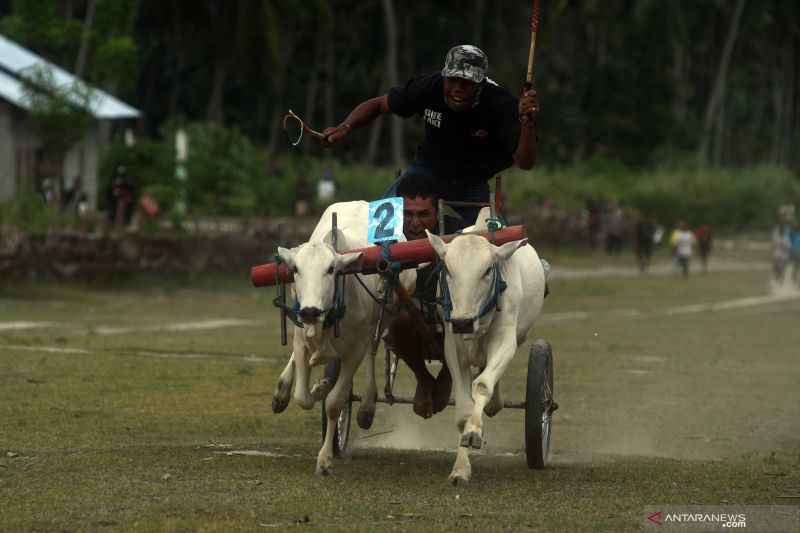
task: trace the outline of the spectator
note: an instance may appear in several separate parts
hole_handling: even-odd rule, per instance
[[[308,206],[312,193],[312,189],[307,177],[307,173],[304,171],[300,171],[295,188],[295,216],[302,218],[306,216],[308,212]]]
[[[272,179],[282,179],[284,175],[284,172],[282,167],[277,159],[272,159],[267,169],[267,178]]]
[[[689,228],[687,223],[680,219],[677,224],[677,228],[674,234],[674,252],[677,263],[684,279],[688,278],[689,272],[689,265],[695,240],[695,236]]]
[[[786,268],[790,258],[792,246],[792,226],[787,222],[781,222],[773,228],[771,239],[773,247],[772,259],[773,265],[773,273],[778,284],[782,284],[784,280]]]
[[[704,224],[697,228],[694,233],[697,244],[702,267],[704,272],[707,271],[708,264],[708,260],[712,247],[714,236],[714,232],[710,225]]]
[[[654,243],[654,238],[657,227],[654,218],[650,215],[642,213],[637,220],[635,227],[635,244],[638,269],[643,273],[648,270]]]
[[[597,247],[598,240],[598,236],[600,232],[600,219],[601,211],[599,206],[601,202],[595,201],[594,197],[587,197],[585,201],[585,215],[589,241],[590,245],[593,249]]]
[[[317,195],[319,199],[324,201],[324,203],[328,203],[335,197],[337,190],[337,183],[333,172],[330,168],[326,168],[320,180],[317,185]]]
[[[82,180],[80,176],[77,175],[72,178],[72,185],[70,189],[65,190],[62,196],[62,208],[72,214],[84,216],[88,210],[88,197],[82,188]]]
[[[796,222],[794,222],[791,234],[791,241],[790,256],[793,268],[792,279],[795,283],[800,282],[800,228]]]
[[[121,165],[115,169],[114,175],[107,191],[108,208],[109,212],[108,220],[113,225],[125,227],[130,223],[136,202],[135,189],[127,177],[127,172],[125,167]]]
[[[43,201],[46,205],[50,205],[57,202],[57,193],[54,181],[52,178],[44,178],[41,183],[40,192]]]
[[[624,216],[620,205],[616,202],[610,201],[606,206],[602,219],[603,232],[605,235],[605,250],[607,254],[620,254],[622,250],[622,237],[624,230]]]

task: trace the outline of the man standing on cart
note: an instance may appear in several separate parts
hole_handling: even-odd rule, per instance
[[[393,184],[385,196],[397,196],[397,188],[410,174],[428,175],[438,197],[456,201],[489,202],[489,179],[514,164],[527,171],[533,168],[537,154],[537,142],[534,127],[539,108],[536,91],[526,90],[519,99],[487,77],[488,57],[474,45],[459,45],[448,51],[443,71],[418,75],[410,79],[404,86],[392,88],[388,94],[367,100],[358,105],[340,125],[323,130],[325,146],[332,147],[357,129],[365,127],[381,115],[391,113],[404,118],[419,115],[425,122],[425,137],[418,147],[412,164]],[[475,221],[479,208],[460,207],[456,209],[468,225]]]

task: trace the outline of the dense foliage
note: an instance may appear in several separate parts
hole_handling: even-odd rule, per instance
[[[173,125],[184,122],[191,136],[188,199],[194,213],[290,213],[296,176],[305,172],[314,182],[324,165],[334,165],[341,177],[340,197],[379,195],[397,167],[408,163],[422,130],[419,120],[403,120],[402,144],[390,143],[387,120],[381,118],[371,128],[355,133],[332,154],[310,140],[292,149],[280,134],[280,117],[291,108],[318,129],[340,122],[356,104],[419,72],[438,70],[449,46],[471,41],[489,53],[491,77],[515,92],[521,90],[529,50],[531,1],[313,0],[170,1],[134,0],[0,0],[0,31],[61,66],[118,95],[144,112],[139,121],[119,126],[134,128],[140,140],[135,147],[115,146],[103,166],[105,180],[116,164],[126,163],[142,189],[147,188],[169,207],[180,192],[174,176]],[[528,184],[513,194],[546,194],[570,209],[588,195],[615,197],[657,211],[719,211],[713,218],[737,228],[760,218],[747,212],[758,208],[773,214],[776,203],[798,200],[791,176],[800,166],[797,135],[800,10],[793,1],[691,0],[542,1],[533,80],[543,105],[537,128],[540,144],[538,171],[517,180]],[[281,165],[284,179],[267,173]]]
[[[419,72],[440,69],[445,52],[453,44],[471,42],[480,45],[490,56],[490,75],[516,93],[521,87],[527,62],[532,1],[490,2],[486,0],[425,2],[418,0],[243,0],[239,2],[123,0],[8,0],[0,3],[0,31],[72,71],[85,43],[85,77],[102,87],[113,89],[145,113],[136,127],[141,135],[157,136],[165,119],[178,116],[236,127],[273,151],[289,150],[280,137],[277,120],[289,107],[318,127],[337,123],[358,103]],[[754,1],[631,0],[567,2],[542,0],[534,73],[543,108],[539,129],[544,163],[551,164],[597,155],[636,165],[650,164],[663,151],[699,152],[702,160],[737,166],[766,162],[799,167],[794,130],[797,119],[799,9],[792,0]],[[389,140],[370,144],[370,133],[360,131],[339,153],[348,160],[367,158],[387,162]],[[406,120],[404,158],[409,158],[420,128]],[[318,156],[321,152],[312,145],[306,151]]]

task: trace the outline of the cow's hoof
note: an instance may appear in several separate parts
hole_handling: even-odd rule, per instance
[[[451,475],[448,479],[448,483],[455,487],[464,487],[468,485],[469,479],[463,476],[459,475]]]
[[[277,414],[283,412],[289,404],[289,400],[280,400],[273,396],[272,403],[272,409],[273,413]]]
[[[316,475],[325,476],[330,476],[332,472],[332,468],[327,466],[318,466],[316,469],[315,473]]]
[[[358,426],[362,429],[366,430],[370,428],[373,422],[375,413],[373,411],[363,410],[359,410],[357,414],[357,420]]]
[[[460,441],[460,446],[468,448],[471,447],[476,449],[480,449],[482,445],[482,440],[481,436],[474,432],[470,432],[462,435]]]

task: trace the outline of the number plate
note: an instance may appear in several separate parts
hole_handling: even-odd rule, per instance
[[[403,197],[393,197],[374,201],[369,203],[369,226],[367,238],[369,242],[376,243],[391,240],[398,240],[403,233]]]

